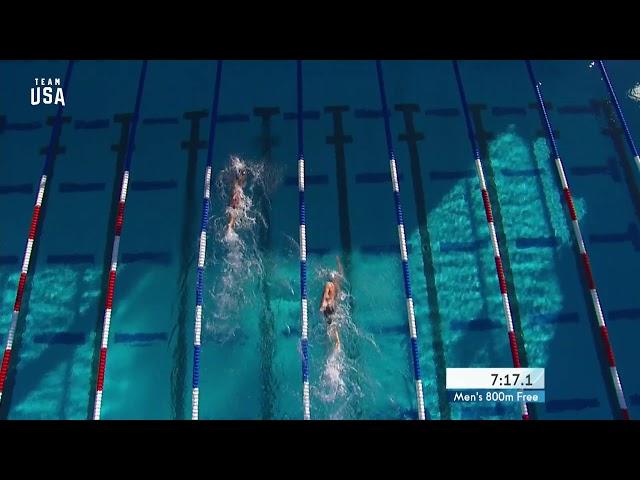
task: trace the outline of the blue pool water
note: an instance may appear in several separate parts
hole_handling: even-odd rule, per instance
[[[303,61],[309,295],[311,416],[318,419],[414,419],[417,414],[395,215],[375,63],[371,61]],[[200,383],[200,419],[301,419],[301,383],[295,61],[225,61],[221,79],[206,267]],[[190,419],[197,249],[211,104],[216,73],[216,61],[149,61],[134,148],[111,326],[102,415],[106,419]],[[28,280],[0,419],[83,419],[91,417],[116,201],[118,197],[129,117],[134,108],[141,61],[80,61],[75,63],[67,94],[59,152],[55,158]],[[518,419],[518,405],[465,405],[447,402],[443,375],[446,367],[508,367],[512,364],[490,239],[451,61],[383,61],[400,183],[428,419]],[[485,167],[524,365],[546,368],[546,403],[532,408],[539,419],[611,419],[619,415],[572,232],[524,61],[462,61],[460,67]],[[634,343],[640,333],[640,306],[634,280],[640,268],[640,181],[597,67],[589,61],[539,61],[535,65],[574,197],[632,419],[640,414],[640,354]],[[55,105],[31,106],[28,95],[36,77],[64,77],[67,61],[0,62],[0,341],[6,341],[33,204],[51,130],[46,119],[57,114]],[[243,250],[236,250],[221,237],[227,200],[222,175],[234,155],[251,164],[250,192],[254,225],[240,232]],[[345,265],[348,314],[342,324],[343,353],[335,359],[318,306],[327,271],[336,268],[336,255]],[[639,61],[610,61],[607,65],[632,134],[640,142],[640,103],[626,95],[640,80]]]

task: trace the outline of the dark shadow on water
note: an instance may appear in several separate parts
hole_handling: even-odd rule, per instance
[[[423,271],[427,286],[427,300],[429,307],[429,318],[431,326],[432,347],[434,354],[433,359],[435,366],[439,410],[441,419],[450,419],[451,413],[446,391],[446,359],[444,351],[444,342],[442,330],[442,318],[439,305],[433,254],[427,214],[427,208],[428,202],[424,187],[417,142],[424,140],[424,133],[415,130],[413,114],[420,111],[419,106],[415,104],[400,104],[395,106],[396,110],[403,113],[406,131],[397,137],[400,142],[406,142],[411,162],[411,174],[420,241],[423,265]]]

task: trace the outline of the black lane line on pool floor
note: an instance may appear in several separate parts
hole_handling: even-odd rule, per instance
[[[624,172],[624,177],[630,197],[634,207],[636,217],[640,222],[640,191],[635,180],[635,165],[633,159],[629,156],[625,141],[623,130],[618,121],[612,106],[608,101],[604,100],[593,100],[594,108],[598,117],[602,114],[605,118],[608,126],[602,129],[602,134],[609,137],[612,141],[616,156]]]
[[[327,105],[324,109],[324,113],[332,115],[333,134],[326,136],[325,141],[327,145],[333,145],[335,159],[336,177],[336,186],[338,199],[337,208],[340,236],[341,249],[344,255],[343,263],[346,277],[349,287],[352,287],[351,280],[352,264],[351,259],[353,248],[351,230],[351,224],[348,193],[348,178],[345,145],[353,143],[353,136],[344,132],[343,114],[350,111],[350,105]],[[346,353],[351,358],[360,358],[360,344],[356,337],[354,341],[345,346]],[[362,418],[363,412],[360,396],[351,399],[355,418]],[[354,318],[355,305],[352,294],[348,298],[351,318]],[[359,370],[355,371],[355,382],[359,388],[362,383]],[[365,248],[361,248],[362,253],[368,253]],[[358,183],[358,175],[356,175],[356,183]],[[394,253],[398,246],[394,246]]]
[[[588,323],[591,331],[595,351],[601,374],[604,389],[606,393],[611,415],[613,419],[620,419],[619,407],[617,398],[617,394],[611,381],[609,380],[611,376],[609,363],[606,351],[601,347],[602,338],[596,315],[593,307],[593,301],[589,292],[589,287],[583,273],[584,267],[577,245],[573,242],[572,250],[574,254],[577,275],[582,289],[582,295],[587,309]],[[565,221],[567,225],[567,229],[572,232],[571,220],[565,214]],[[562,189],[559,178],[557,181],[558,188]],[[606,307],[602,306],[603,310]]]
[[[349,279],[351,264],[352,242],[350,224],[350,220],[349,203],[347,189],[347,173],[346,164],[345,145],[353,143],[353,139],[352,135],[345,134],[343,126],[343,113],[349,111],[350,107],[346,105],[331,105],[324,108],[325,113],[332,115],[333,125],[333,135],[326,136],[326,144],[334,146],[334,150],[336,173],[336,179],[338,198],[338,214],[341,245],[342,249],[345,254],[345,271]]]
[[[109,119],[97,119],[95,120],[76,120],[74,123],[74,129],[98,129],[109,128],[110,124]]]
[[[529,405],[538,413],[538,408],[543,408],[547,412],[552,414],[567,410],[580,410],[600,406],[600,401],[596,398],[578,398],[574,399],[564,399],[548,402],[542,407],[533,404]],[[545,246],[553,249],[553,257],[556,265],[560,265],[560,253],[556,248],[559,244],[556,237],[540,237],[533,239],[516,238],[516,247],[523,248],[530,246]],[[539,194],[543,204],[543,211],[546,222],[546,227],[553,233],[553,225],[551,219],[551,208],[548,201],[554,201],[557,196],[550,192],[546,192],[540,175],[535,175]],[[581,321],[577,311],[547,315],[537,315],[533,317],[537,324],[541,321],[558,324],[574,324]],[[592,167],[574,167],[570,170],[576,175],[588,175],[604,173],[610,175],[615,179],[615,173],[610,164],[602,167],[598,166]],[[595,113],[592,109],[585,107],[559,107],[558,111],[565,114],[586,113]],[[542,169],[536,157],[532,152],[531,158],[534,165],[534,169],[541,173]],[[550,110],[553,106],[548,102],[544,103]],[[590,297],[586,296],[586,301],[590,301]],[[540,130],[536,133],[539,137]]]
[[[120,138],[118,144],[111,144],[111,151],[116,153],[115,172],[112,184],[112,195],[109,210],[105,245],[109,246],[114,237],[115,220],[117,215],[120,196],[121,179],[128,144],[130,127],[132,120],[132,113],[114,114],[113,123],[120,124]],[[103,326],[104,310],[98,307],[96,315],[96,333],[93,346],[89,387],[89,401],[87,405],[87,419],[93,418],[96,391],[95,387],[97,380],[98,365],[102,339],[100,333]],[[104,256],[100,287],[108,284],[111,261],[111,253],[108,247],[104,249]],[[107,288],[100,288],[97,306],[105,305]]]
[[[484,292],[492,292],[493,288],[488,287],[486,279],[492,276],[492,267],[484,268],[482,258],[482,244],[486,245],[486,240],[480,242],[480,223],[476,217],[473,205],[474,190],[480,188],[473,184],[475,180],[464,181],[466,203],[470,224],[471,236],[479,240],[470,243],[478,246],[470,251],[476,252],[473,256],[476,264],[477,277],[479,285],[479,291],[482,301],[482,310],[475,319],[451,320],[452,329],[463,330],[462,323],[467,323],[466,332],[488,332],[494,329],[493,324],[497,327],[498,322],[492,322],[489,318],[487,297],[495,293],[484,294]],[[486,406],[460,403],[457,409],[461,420],[471,419],[476,420],[492,415],[502,418],[509,411],[502,403],[498,403],[494,406]],[[504,329],[504,323],[500,322],[500,326]],[[529,407],[529,414],[531,417],[531,411]]]
[[[39,122],[26,122],[24,123],[7,123],[5,127],[7,129],[5,130],[23,131],[36,130],[42,128],[43,124]]]
[[[259,327],[260,331],[261,385],[261,394],[260,399],[262,419],[268,420],[274,418],[276,397],[276,386],[273,375],[273,360],[276,345],[275,336],[275,319],[271,304],[271,297],[269,283],[273,269],[271,254],[272,244],[271,231],[270,208],[266,193],[264,189],[264,184],[260,183],[258,190],[259,208],[265,223],[258,222],[258,244],[263,261],[264,273],[261,279],[261,287],[264,304],[260,314]],[[254,107],[253,114],[261,119],[260,149],[261,157],[267,168],[273,168],[272,150],[275,145],[276,139],[271,130],[272,117],[281,113],[279,107]]]
[[[617,159],[615,156],[611,156],[606,159],[606,163],[599,165],[580,166],[572,167],[569,169],[574,176],[586,176],[605,175],[610,176],[613,181],[617,183],[621,182],[621,177],[617,163]]]
[[[482,120],[482,113],[486,106],[479,104],[472,104],[469,106],[482,158],[486,159],[485,167],[487,172],[487,185],[493,209],[493,219],[499,244],[502,250],[502,261],[508,290],[510,294],[512,315],[522,367],[525,368],[529,366],[522,326],[520,307],[516,286],[514,281],[508,242],[505,234],[501,204],[497,190],[492,159],[489,150],[489,141],[494,138],[494,134],[485,129]],[[534,413],[532,419],[536,419]]]
[[[609,245],[629,242],[631,246],[635,251],[640,251],[640,232],[636,223],[631,222],[625,230],[621,232],[593,233],[588,235],[590,243],[597,243]],[[616,244],[614,248],[618,248]]]
[[[39,224],[33,246],[30,262],[34,269],[37,262],[41,242],[40,240],[45,222],[48,205],[47,199],[52,188],[57,156],[66,153],[66,148],[60,144],[60,139],[64,125],[71,122],[71,116],[60,115],[47,117],[47,125],[51,127],[55,133],[51,140],[51,144],[40,148],[38,152],[46,157],[50,154],[50,163],[48,169],[45,173],[47,177],[47,184],[41,204],[39,219]],[[16,357],[9,367],[3,394],[3,401],[0,405],[0,419],[7,419],[12,406],[17,370],[17,366],[20,362],[24,332],[26,328],[26,318],[30,310],[30,302],[35,270],[31,275],[31,281],[27,281],[22,299],[22,305],[17,322],[12,351]],[[24,370],[21,371],[25,379],[33,385],[41,379],[34,376],[24,375]],[[58,121],[61,123],[56,131],[55,126]],[[45,363],[42,355],[38,361]],[[27,392],[32,390],[28,387]]]
[[[418,142],[425,139],[425,135],[415,129],[413,115],[421,110],[417,104],[395,104],[395,110],[403,114],[405,126],[405,132],[398,135],[398,141],[407,143],[411,164],[411,173],[421,246],[423,268],[427,289],[427,299],[429,307],[429,316],[432,334],[432,346],[434,353],[434,359],[436,375],[436,383],[440,416],[441,419],[451,419],[450,405],[446,390],[446,359],[444,351],[444,344],[442,330],[442,318],[439,305],[435,276],[434,262],[426,209],[427,199],[423,183],[418,146]]]
[[[536,186],[542,205],[542,211],[545,222],[545,228],[552,235],[554,234],[554,229],[551,212],[552,208],[550,203],[561,201],[557,193],[552,191],[547,192],[541,175],[536,175]],[[536,239],[530,239],[516,238],[516,248],[526,248],[529,246],[546,246],[552,250],[553,264],[555,266],[561,265],[561,256],[558,248],[559,244],[557,237],[551,236],[549,237],[539,237]],[[578,322],[580,318],[577,312],[566,312],[553,315],[537,315],[531,318],[537,320],[536,324],[542,320],[546,322],[558,324],[574,324]],[[554,413],[555,410],[548,408],[548,404],[541,406],[531,403],[529,405],[531,419],[539,419],[541,409],[549,413]],[[530,158],[534,168],[543,173],[543,168],[533,150],[533,144],[529,145]],[[548,172],[555,177],[552,169]],[[571,230],[571,225],[566,226]],[[550,164],[549,168],[554,168]],[[551,108],[550,104],[547,108]]]
[[[195,214],[200,196],[196,194],[198,151],[208,148],[208,142],[200,138],[201,121],[209,116],[208,110],[197,110],[184,113],[183,118],[190,122],[190,138],[181,142],[181,149],[187,151],[187,165],[185,171],[185,186],[183,204],[183,216],[178,280],[179,296],[177,323],[173,330],[177,329],[177,335],[175,347],[173,351],[173,366],[171,370],[170,378],[173,419],[185,419],[190,418],[190,413],[185,412],[185,395],[189,388],[186,382],[187,362],[187,321],[191,311],[191,275],[196,273],[194,267],[197,258],[195,240],[198,236],[196,230],[199,218]]]
[[[16,255],[0,255],[0,265],[9,265],[13,266],[18,265],[19,259],[20,258]]]
[[[8,184],[10,185],[0,185],[0,194],[26,194],[33,195],[34,189],[32,184],[12,184],[14,185]]]
[[[86,183],[70,182],[61,182],[58,188],[58,192],[63,193],[76,193],[95,192],[99,192],[104,191],[105,187],[105,182],[90,182]]]
[[[536,132],[537,137],[547,138],[547,134],[544,128],[540,128]],[[540,114],[540,106],[536,103],[531,103],[528,105],[529,109],[533,110]],[[554,109],[553,103],[544,100],[544,105],[549,112]],[[553,129],[553,133],[556,139],[560,138],[560,131]]]
[[[612,106],[606,99],[591,101],[595,106],[596,115],[603,114],[607,121],[607,127],[602,129],[603,134],[610,137],[617,155],[616,155],[624,171],[624,176],[630,197],[633,204],[636,216],[640,221],[640,194],[637,183],[634,181],[635,175],[633,161],[628,155],[622,128],[619,123]],[[613,418],[619,418],[617,403],[617,395],[611,383],[605,380],[611,406]],[[608,377],[608,361],[605,354],[602,349],[598,349],[602,372],[605,379]],[[636,248],[637,243],[633,241],[633,229],[634,225],[632,224],[627,232],[631,238],[634,248]],[[599,337],[599,333],[591,322],[594,333],[594,337]]]

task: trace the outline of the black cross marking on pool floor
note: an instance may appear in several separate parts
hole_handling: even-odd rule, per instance
[[[183,419],[187,418],[185,410],[185,393],[187,389],[186,379],[187,361],[187,324],[189,315],[193,310],[189,304],[190,294],[189,282],[192,271],[191,267],[196,258],[196,244],[199,238],[196,232],[197,218],[197,195],[195,189],[197,178],[198,151],[207,148],[208,143],[200,138],[201,126],[201,121],[209,116],[207,110],[198,110],[184,113],[183,118],[190,122],[190,139],[181,142],[181,149],[187,151],[187,165],[185,171],[185,190],[183,204],[183,222],[181,240],[181,252],[180,269],[178,281],[182,294],[179,301],[176,345],[173,352],[174,366],[171,372],[172,399],[173,419]]]
[[[62,131],[63,125],[71,122],[71,116],[62,116],[60,121],[61,121],[60,129],[58,131],[56,137],[53,141],[53,144],[51,145],[41,147],[40,152],[41,155],[47,155],[50,149],[52,150],[53,160],[54,162],[57,155],[66,153],[66,147],[59,144],[60,136]],[[51,116],[47,118],[47,125],[53,128],[57,120],[56,117]]]
[[[117,166],[124,167],[124,157],[126,153],[130,128],[132,120],[132,113],[124,113],[120,114],[114,114],[113,124],[121,124],[120,133],[120,138],[119,142],[111,145],[111,151],[116,152],[117,154]],[[117,174],[122,174],[122,169],[121,167],[117,172]],[[115,182],[119,184],[119,178]],[[135,149],[135,145],[133,145],[133,149]],[[119,165],[121,161],[123,165]],[[119,191],[118,193],[118,199],[119,197]]]
[[[630,243],[632,247],[636,251],[640,250],[640,233],[636,224],[634,223],[630,223],[625,231],[613,233],[609,232],[605,233],[591,233],[589,237],[591,243],[609,244]],[[616,248],[618,248],[616,244]]]
[[[261,410],[263,419],[272,419],[274,415],[274,407],[276,395],[273,374],[273,358],[275,354],[275,319],[271,304],[271,299],[268,279],[271,275],[272,267],[270,255],[271,247],[271,230],[270,213],[265,191],[261,183],[257,193],[259,197],[259,207],[265,223],[259,222],[259,246],[263,258],[267,257],[264,263],[265,273],[261,280],[261,286],[264,302],[264,306],[261,312],[259,326],[262,340],[260,344],[261,364]],[[272,168],[272,149],[275,144],[271,129],[272,117],[281,113],[279,107],[254,107],[253,114],[261,119],[261,128],[260,143],[261,155],[268,168]]]
[[[576,176],[582,176],[605,175],[610,177],[613,181],[617,183],[621,181],[621,176],[617,164],[618,162],[616,156],[611,156],[606,159],[605,163],[600,165],[578,166],[570,167],[571,173]]]
[[[606,118],[607,126],[601,129],[602,134],[610,138],[612,142],[617,158],[625,173],[624,177],[634,208],[637,219],[640,220],[640,191],[637,184],[634,180],[635,172],[635,165],[633,160],[627,152],[623,130],[619,125],[618,121],[612,106],[607,100],[601,99],[593,99],[592,103],[598,117],[602,115]]]
[[[48,117],[47,123],[56,134],[52,137],[50,145],[39,148],[39,153],[44,156],[51,155],[48,170],[43,173],[47,176],[47,184],[41,206],[39,218],[39,226],[34,243],[30,261],[30,265],[36,265],[41,242],[39,241],[44,227],[48,205],[47,201],[53,180],[57,156],[66,153],[66,148],[60,144],[60,138],[65,124],[70,123],[71,117],[62,115],[59,120],[57,117]],[[15,333],[13,350],[15,356],[19,357],[24,333],[26,326],[26,317],[30,309],[30,302],[33,282],[27,281],[22,299],[22,304]],[[0,418],[7,418],[11,407],[15,383],[16,369],[20,359],[16,358],[10,367],[6,380],[3,396],[3,401],[0,405]],[[57,121],[61,122],[59,128],[55,129]]]
[[[547,136],[546,130],[543,128],[541,128],[536,131],[536,136],[546,138]],[[527,106],[531,109],[540,112],[540,106],[536,103],[531,103]],[[545,101],[544,104],[547,110],[550,111],[554,109],[553,103]],[[560,134],[559,130],[553,129],[553,134],[556,139],[560,138]]]
[[[446,360],[444,352],[444,344],[442,330],[442,319],[438,299],[435,277],[435,271],[426,208],[427,199],[424,191],[418,146],[418,142],[423,141],[425,137],[423,133],[416,130],[414,123],[414,114],[420,112],[418,104],[396,104],[394,110],[402,112],[405,125],[405,132],[398,135],[399,141],[406,142],[411,162],[411,174],[414,192],[414,198],[421,242],[423,266],[423,272],[425,276],[427,288],[427,299],[429,306],[429,314],[432,330],[432,344],[434,352],[434,359],[436,374],[436,381],[440,414],[441,419],[451,419],[450,405],[447,397],[446,386]]]

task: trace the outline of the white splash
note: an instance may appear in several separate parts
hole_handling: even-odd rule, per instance
[[[627,93],[629,98],[637,102],[640,102],[640,83],[636,83],[635,86],[630,89]]]
[[[223,214],[213,220],[214,239],[214,251],[210,261],[219,272],[214,286],[210,292],[213,307],[211,317],[205,321],[205,333],[223,343],[234,337],[238,337],[242,326],[240,320],[241,308],[250,300],[248,297],[255,294],[256,289],[248,287],[251,283],[261,278],[264,272],[261,256],[257,244],[257,225],[266,225],[261,215],[255,207],[255,187],[261,184],[264,165],[260,163],[253,163],[232,155],[228,166],[220,172],[216,180],[215,200],[226,206]],[[235,181],[242,172],[246,177],[246,182],[240,191],[238,204],[232,208],[230,201]],[[236,219],[233,228],[228,228],[228,219],[232,216]]]

